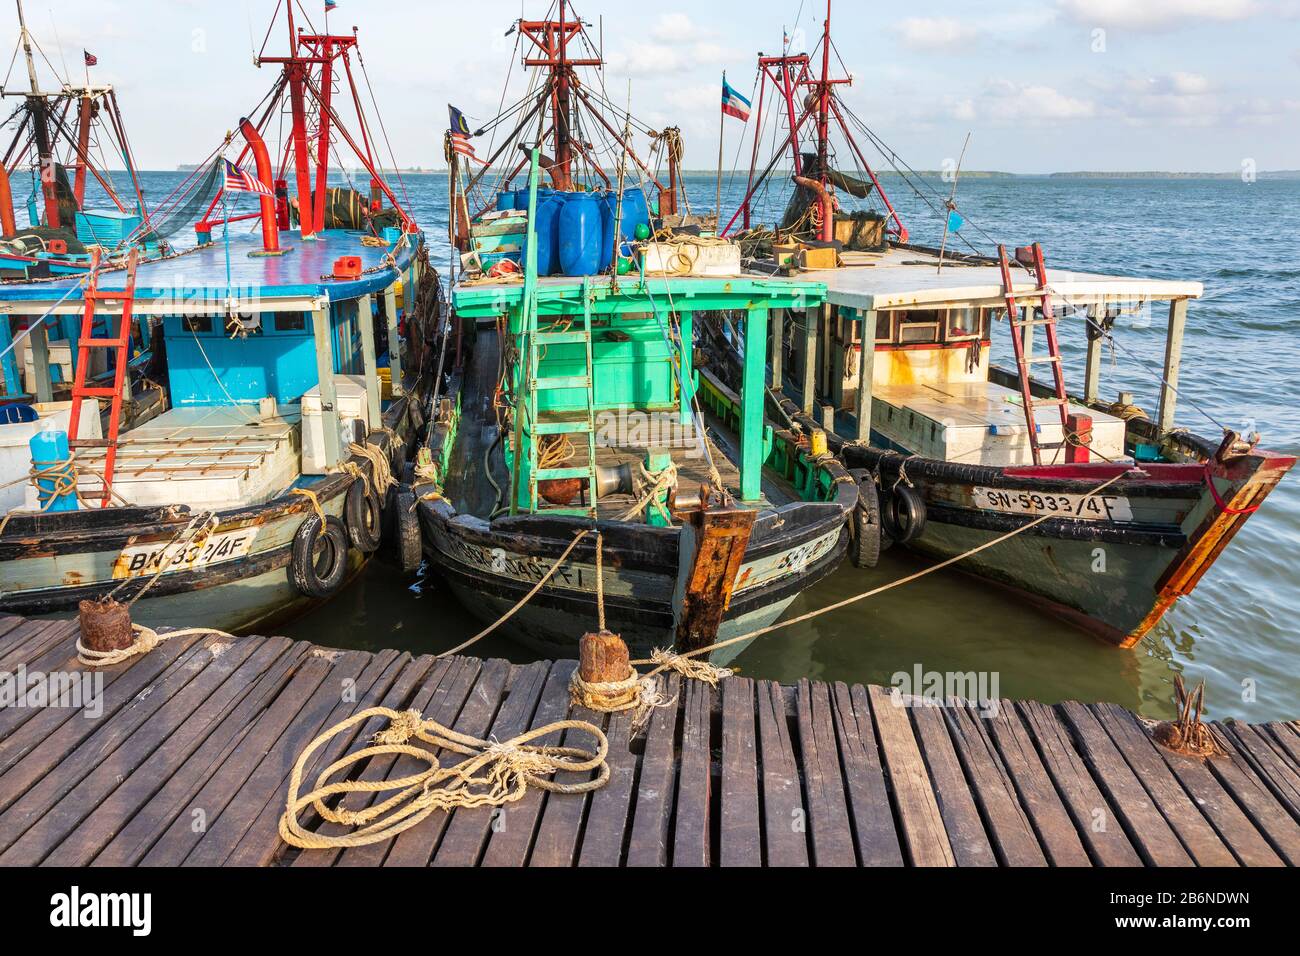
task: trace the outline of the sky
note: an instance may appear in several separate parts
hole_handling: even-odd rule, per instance
[[[1019,0],[913,3],[837,0],[833,13],[836,51],[854,82],[842,93],[855,112],[915,169],[941,169],[972,135],[964,168],[1029,173],[1081,170],[1233,171],[1248,163],[1260,170],[1300,168],[1300,0]],[[277,0],[24,0],[29,27],[58,72],[83,76],[82,49],[99,57],[92,79],[116,85],[132,144],[142,168],[165,169],[204,159],[272,85],[276,68],[253,66],[253,52],[269,26]],[[812,50],[820,33],[826,0],[725,0],[640,4],[579,0],[577,10],[605,42],[607,91],[620,103],[630,94],[634,114],[652,126],[678,125],[683,129],[689,169],[716,167],[721,72],[743,93],[753,89],[758,51],[778,53],[787,30],[794,50]],[[363,56],[396,161],[401,166],[441,167],[447,103],[454,103],[480,124],[495,115],[508,74],[521,95],[515,39],[504,34],[521,14],[543,18],[551,0],[341,0],[328,25],[337,34],[359,27]],[[16,43],[17,19],[12,0],[0,0],[0,38]],[[727,121],[726,167],[733,167],[744,125]],[[267,52],[282,53],[288,36],[281,13]],[[303,0],[316,27],[322,26],[324,0]],[[22,88],[26,76],[18,62],[7,85]]]

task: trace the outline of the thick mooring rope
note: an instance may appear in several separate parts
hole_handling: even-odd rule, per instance
[[[192,628],[161,633],[151,628],[137,624],[131,624],[137,636],[136,642],[126,648],[101,652],[85,647],[79,634],[76,642],[77,660],[82,665],[91,668],[110,667],[149,653],[168,640],[198,635],[211,636],[223,639],[236,640],[234,636],[209,628]]]
[[[295,763],[289,785],[286,809],[280,820],[279,833],[283,842],[304,850],[360,847],[388,841],[416,826],[433,813],[485,807],[499,808],[522,799],[531,787],[555,794],[581,795],[603,788],[609,779],[608,741],[601,729],[585,721],[565,720],[536,729],[505,742],[485,740],[458,733],[414,711],[402,712],[375,707],[340,723],[316,738]],[[376,718],[389,720],[388,728],[375,735],[370,746],[339,759],[321,772],[312,791],[302,793],[303,778],[312,756],[337,738],[350,736],[358,726]],[[345,779],[355,765],[384,756],[407,757],[427,765],[424,771],[393,780],[376,782]],[[533,742],[564,731],[586,734],[596,743],[594,749],[538,745]],[[310,807],[325,822],[349,828],[351,832],[328,836],[305,827],[299,817]],[[350,794],[376,795],[394,794],[362,810],[348,810],[344,804]],[[596,771],[592,780],[563,784],[550,779],[559,772],[588,773]],[[428,747],[465,757],[459,763],[443,766],[434,750]]]

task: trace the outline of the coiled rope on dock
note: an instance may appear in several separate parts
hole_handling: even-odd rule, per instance
[[[303,850],[353,848],[385,842],[414,827],[435,812],[488,807],[499,808],[522,799],[531,787],[555,794],[580,795],[600,789],[610,780],[607,737],[600,729],[587,721],[569,720],[556,722],[503,742],[460,734],[417,712],[373,708],[340,723],[316,738],[298,758],[290,778],[286,809],[279,821],[279,835],[285,843]],[[357,727],[375,719],[387,719],[388,727],[375,735],[370,745],[336,761],[321,772],[312,791],[303,793],[303,778],[314,755],[338,737],[350,737]],[[385,756],[410,758],[426,765],[426,770],[389,781],[344,780],[355,765]],[[542,745],[535,742],[555,734],[576,732],[591,737],[593,748]],[[300,817],[310,807],[321,821],[349,828],[351,833],[324,834],[305,827]],[[365,809],[347,810],[346,801],[353,794],[372,795],[393,794]],[[560,784],[551,778],[559,772],[595,773],[591,780]],[[444,766],[436,751],[462,756],[462,761]]]

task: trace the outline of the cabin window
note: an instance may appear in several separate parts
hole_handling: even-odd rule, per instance
[[[940,329],[939,321],[919,322],[905,320],[900,324],[899,341],[900,345],[935,344],[939,343]]]
[[[213,322],[211,316],[182,316],[182,328],[186,331],[197,334],[210,334],[213,330]]]
[[[276,332],[302,332],[306,330],[306,313],[294,312],[292,313],[275,313],[273,323]]]
[[[978,310],[971,308],[953,309],[948,311],[946,340],[950,342],[966,341],[979,338],[981,333],[981,318]]]
[[[875,339],[877,343],[893,344],[892,330],[893,315],[889,313],[879,313],[876,322],[876,326]]]

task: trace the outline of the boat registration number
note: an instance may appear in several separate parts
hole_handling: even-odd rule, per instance
[[[158,573],[162,562],[166,561],[168,571],[188,571],[244,557],[251,553],[259,531],[255,526],[234,531],[213,534],[206,541],[182,547],[166,541],[123,548],[114,565],[113,577],[118,580],[134,578]]]
[[[1046,515],[1077,520],[1123,522],[1132,522],[1133,514],[1129,499],[1119,496],[1047,493],[976,488],[974,494],[976,504],[981,510],[1038,517]]]

